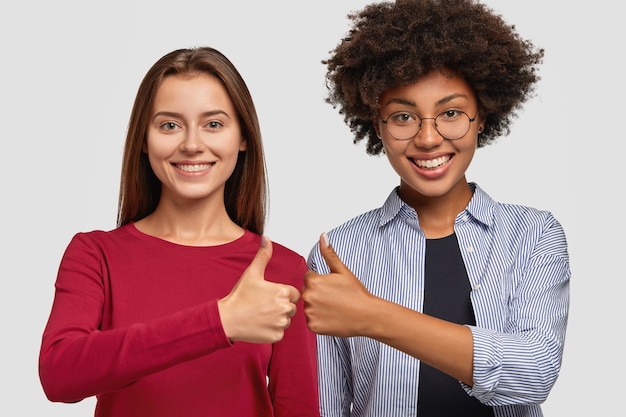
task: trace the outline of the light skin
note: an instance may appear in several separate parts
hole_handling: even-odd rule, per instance
[[[139,231],[177,244],[191,246],[212,246],[231,242],[244,235],[244,229],[232,221],[227,213],[224,200],[225,183],[234,171],[239,153],[246,151],[246,142],[242,135],[236,111],[226,90],[216,78],[206,74],[172,75],[165,78],[157,90],[143,151],[148,155],[152,169],[162,185],[160,201],[153,213],[134,224]],[[226,336],[233,342],[272,343],[281,340],[296,310],[296,304],[301,294],[292,286],[265,281],[264,271],[272,255],[272,242],[264,236],[258,252],[229,295],[218,301],[218,308]]]
[[[387,90],[381,97],[380,119],[374,121],[375,128],[383,143],[385,153],[391,165],[400,177],[400,197],[416,210],[422,228],[427,238],[438,238],[453,234],[455,217],[468,205],[472,195],[466,180],[465,173],[471,162],[476,148],[478,131],[484,126],[484,120],[477,117],[467,134],[460,139],[450,140],[443,138],[435,128],[433,120],[423,120],[421,130],[411,140],[399,141],[391,136],[382,120],[392,113],[401,110],[414,112],[423,118],[433,118],[447,110],[460,110],[473,117],[477,110],[477,101],[471,88],[461,77],[449,77],[435,71],[421,78],[416,83]],[[469,385],[473,385],[473,341],[471,332],[467,327],[423,314],[375,296],[369,292],[339,258],[323,234],[320,238],[320,251],[331,271],[329,275],[320,275],[310,270],[305,277],[305,284],[302,294],[309,328],[316,333],[340,337],[364,336],[372,338],[402,351]],[[425,161],[434,166],[425,169]]]

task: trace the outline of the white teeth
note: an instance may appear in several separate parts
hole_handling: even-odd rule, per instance
[[[423,168],[433,168],[438,167],[448,162],[450,158],[449,156],[444,156],[430,160],[415,160],[415,164],[420,167]]]
[[[179,169],[186,172],[199,172],[205,170],[206,170],[212,165],[210,164],[187,165],[179,165],[181,164],[175,166]]]

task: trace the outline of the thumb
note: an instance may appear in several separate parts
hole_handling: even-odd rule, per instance
[[[271,258],[273,253],[272,242],[265,236],[261,236],[261,245],[258,250],[255,256],[249,265],[246,269],[246,276],[250,276],[257,277],[264,279],[264,275],[265,269]]]
[[[336,273],[340,273],[345,272],[349,270],[341,260],[332,247],[329,242],[328,236],[325,232],[320,237],[319,246],[320,244],[320,251],[326,263],[329,267],[331,272]]]

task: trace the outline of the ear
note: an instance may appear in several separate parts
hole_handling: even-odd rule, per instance
[[[145,139],[142,144],[142,148],[141,148],[143,153],[147,154],[148,153],[148,149],[147,142]]]
[[[242,152],[247,150],[247,140],[243,137],[241,137],[240,145],[238,150]]]
[[[382,140],[382,137],[380,131],[380,121],[378,124],[377,121],[373,121],[372,123],[377,137],[378,137],[378,139]]]
[[[479,121],[477,130],[479,134],[483,133],[485,126],[486,121],[484,118],[480,118]]]

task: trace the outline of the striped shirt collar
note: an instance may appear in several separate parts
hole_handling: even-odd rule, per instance
[[[475,183],[471,182],[468,184],[473,194],[473,196],[465,210],[457,215],[457,221],[462,217],[468,214],[473,217],[476,221],[482,223],[488,227],[492,225],[494,220],[494,213],[496,202]],[[381,209],[381,216],[379,226],[383,226],[395,219],[402,211],[408,211],[415,217],[415,212],[413,208],[404,202],[399,195],[399,186],[396,186],[390,194]]]

